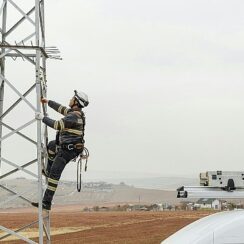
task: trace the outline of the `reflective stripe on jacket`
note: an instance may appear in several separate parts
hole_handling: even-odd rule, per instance
[[[49,100],[48,105],[55,110],[65,116],[62,119],[58,120],[54,120],[50,118],[45,116],[42,121],[48,126],[55,129],[59,131],[59,143],[60,145],[65,144],[69,144],[84,143],[84,138],[85,118],[84,114],[82,110],[72,110],[71,108],[67,108],[53,101]]]

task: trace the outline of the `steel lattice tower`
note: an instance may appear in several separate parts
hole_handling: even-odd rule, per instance
[[[58,50],[54,47],[46,48],[45,42],[44,1],[45,0],[0,0],[0,16],[1,20],[0,27],[1,38],[0,51],[0,153],[0,170],[2,171],[7,168],[4,173],[0,173],[0,190],[8,193],[5,199],[0,198],[0,206],[16,199],[20,199],[26,202],[30,203],[31,201],[27,194],[31,191],[36,193],[35,198],[39,203],[38,215],[36,221],[22,226],[17,230],[12,230],[0,225],[0,229],[7,234],[0,237],[0,241],[11,235],[28,243],[37,243],[32,240],[24,236],[19,234],[19,232],[33,225],[38,224],[39,230],[39,244],[51,243],[50,236],[50,222],[49,213],[42,209],[43,182],[42,175],[42,167],[46,162],[47,127],[43,126],[39,115],[42,113],[46,114],[46,106],[40,104],[40,100],[41,96],[46,96],[46,62],[47,58],[61,59],[58,55]],[[34,188],[32,187],[24,192],[18,192],[1,181],[6,177],[19,172],[24,173],[33,178],[38,182]],[[32,153],[22,151],[22,153],[17,152],[17,158],[14,158],[12,151],[7,151],[6,156],[4,151],[5,145],[12,137],[19,137],[32,147]],[[10,90],[17,98],[12,102],[10,102],[12,96],[6,95],[6,90]],[[26,162],[24,156],[32,154],[34,158]],[[16,109],[21,105],[21,115],[16,116]],[[18,64],[18,68],[14,68],[11,63]],[[27,84],[26,79],[32,80],[31,84]],[[12,148],[18,146],[12,144]],[[9,171],[9,167],[15,168]],[[27,72],[30,78],[27,79]],[[17,122],[22,123],[17,126]]]

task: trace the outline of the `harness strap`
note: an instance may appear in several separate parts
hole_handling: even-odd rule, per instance
[[[62,144],[60,147],[64,149],[73,150],[75,149],[80,150],[84,148],[84,144],[82,143],[79,143],[75,144]]]

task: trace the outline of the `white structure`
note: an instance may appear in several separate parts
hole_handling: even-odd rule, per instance
[[[242,171],[208,171],[205,173],[200,173],[200,185],[203,186],[222,187],[229,189],[225,187],[229,185],[231,188],[231,186],[239,188],[243,188],[244,186],[244,172]]]
[[[216,199],[206,198],[202,198],[198,200],[194,205],[195,208],[206,209],[221,210],[221,204],[220,200]]]
[[[162,242],[160,244],[239,244],[244,243],[244,210],[236,210],[232,211],[222,212],[208,216],[196,221],[180,230]]]
[[[177,193],[177,198],[207,198],[230,199],[244,199],[244,172],[240,171],[208,171],[208,172],[200,174],[200,186],[182,186],[177,189],[178,195]]]

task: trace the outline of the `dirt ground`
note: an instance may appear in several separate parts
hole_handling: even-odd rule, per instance
[[[111,243],[122,244],[155,244],[160,242],[186,225],[198,219],[213,213],[214,212],[198,211],[188,211],[142,212],[82,212],[80,206],[75,206],[71,207],[56,207],[51,212],[51,225],[52,243],[59,244],[106,244]],[[28,224],[33,221],[37,220],[37,210],[29,209],[17,209],[19,210],[4,211],[0,211],[0,225],[12,229],[17,229],[24,225]],[[21,234],[32,238],[34,241],[38,241],[37,236],[37,226],[33,226]],[[4,239],[1,243],[11,244],[16,243],[25,243],[22,241],[10,240]],[[0,232],[0,236],[1,236],[7,233]]]

